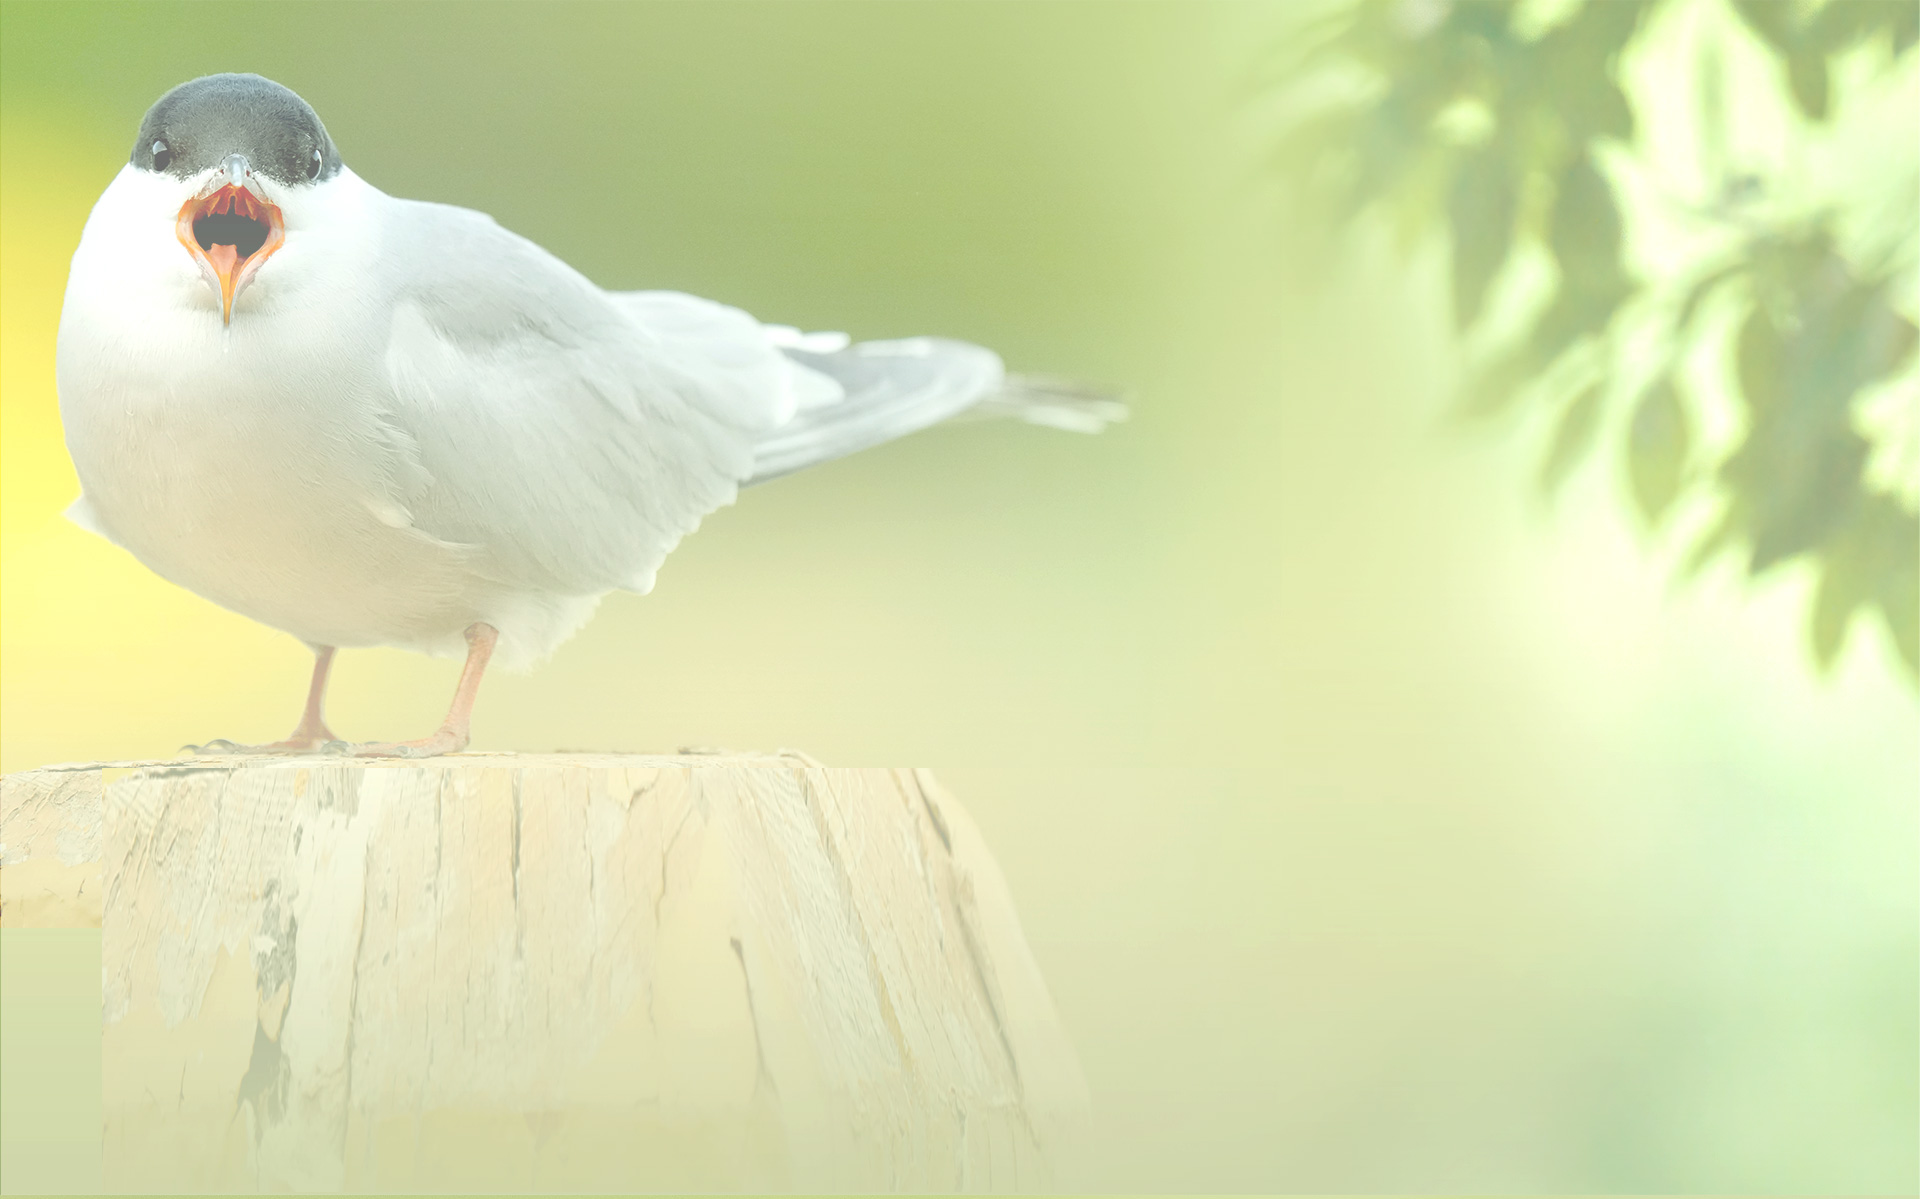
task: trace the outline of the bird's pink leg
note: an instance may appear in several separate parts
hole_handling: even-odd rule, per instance
[[[309,751],[338,740],[326,726],[323,715],[324,696],[336,647],[323,646],[316,649],[316,659],[305,708],[298,724],[289,737],[281,741],[257,745],[239,745],[223,739],[212,741],[203,746],[189,746],[185,748],[199,754],[289,754]]]
[[[325,691],[329,679],[331,663],[336,652],[335,646],[323,646],[316,649],[316,661],[305,706],[301,720],[287,740],[281,744],[292,746],[314,746],[338,740],[326,725],[323,714]]]
[[[497,629],[485,623],[475,623],[466,630],[468,655],[448,714],[437,732],[423,739],[396,743],[364,743],[351,748],[356,756],[421,758],[456,752],[465,748],[469,742],[470,717],[482,676],[499,636]]]

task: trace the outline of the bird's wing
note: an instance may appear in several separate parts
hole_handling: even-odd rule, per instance
[[[797,403],[790,364],[745,313],[686,297],[643,305],[604,292],[543,249],[467,209],[397,200],[384,226],[382,271],[395,282],[384,364],[384,417],[398,451],[392,496],[410,525],[441,540],[475,548],[477,566],[508,586],[565,594],[649,588],[661,559],[710,511],[730,502],[754,468],[754,442],[789,419]]]

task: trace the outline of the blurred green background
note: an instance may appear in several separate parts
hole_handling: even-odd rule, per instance
[[[78,491],[60,441],[51,357],[67,257],[149,103],[174,82],[215,70],[257,70],[305,95],[358,173],[386,191],[481,208],[613,288],[685,288],[781,322],[875,338],[933,332],[993,345],[1014,366],[1124,387],[1135,419],[1094,440],[990,423],[952,427],[752,490],[677,550],[652,597],[616,596],[544,669],[488,679],[474,725],[479,749],[797,747],[831,763],[931,765],[980,819],[1090,1079],[1095,1123],[1063,1181],[1106,1190],[1812,1191],[1909,1193],[1920,1187],[1920,710],[1883,627],[1863,625],[1822,675],[1802,647],[1812,576],[1792,563],[1750,584],[1726,562],[1676,587],[1668,549],[1644,545],[1614,469],[1574,473],[1547,504],[1529,490],[1550,426],[1464,434],[1443,418],[1462,372],[1442,269],[1355,237],[1340,250],[1291,203],[1260,71],[1299,37],[1295,4],[128,6],[6,3],[0,12],[0,763],[9,771],[54,761],[168,755],[185,742],[278,737],[295,717],[309,660],[302,646],[170,587],[58,515]],[[443,711],[455,664],[371,650],[342,655],[329,715],[345,737],[417,736]]]

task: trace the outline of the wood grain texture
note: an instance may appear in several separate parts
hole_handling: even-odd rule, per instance
[[[1003,881],[964,810],[922,770],[831,770],[794,756],[471,755],[416,762],[228,758],[28,772],[5,780],[6,868],[28,864],[85,846],[89,810],[102,878],[104,1181],[111,1188],[178,1190],[1030,1189],[1051,1184],[1047,1161],[1084,1113],[1085,1085],[1020,930]]]
[[[0,928],[97,927],[101,924],[101,857],[102,835],[101,792],[98,778],[86,774],[48,771],[6,776],[0,791]]]

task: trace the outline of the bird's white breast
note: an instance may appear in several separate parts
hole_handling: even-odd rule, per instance
[[[463,623],[477,618],[472,554],[412,529],[393,503],[389,471],[401,465],[379,411],[381,352],[392,315],[367,260],[379,245],[365,224],[380,196],[347,172],[284,203],[288,240],[236,302],[231,325],[222,325],[219,301],[173,233],[167,199],[178,182],[128,167],[105,193],[90,218],[72,265],[59,336],[57,375],[66,438],[95,523],[157,572],[229,608],[319,644],[396,643],[431,649],[456,644]]]

